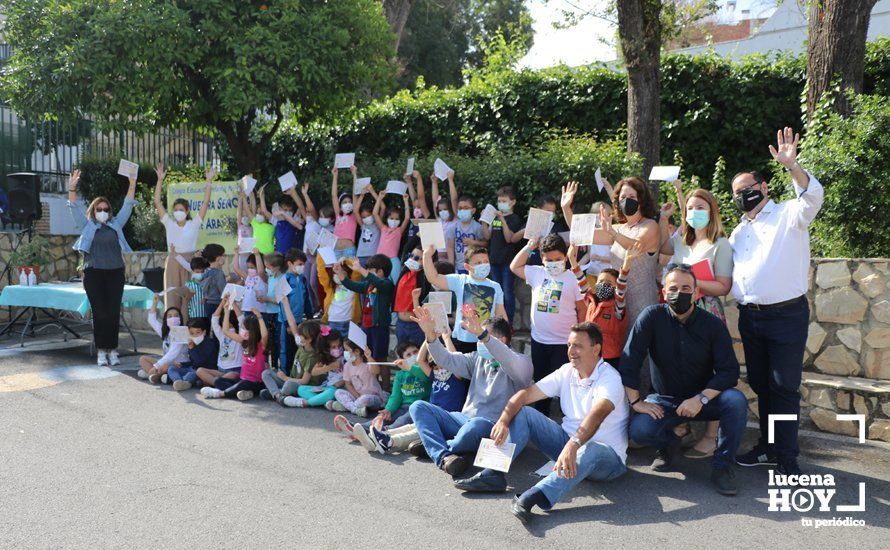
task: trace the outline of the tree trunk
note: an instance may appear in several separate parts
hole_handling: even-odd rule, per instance
[[[258,144],[252,143],[250,140],[249,132],[240,132],[235,128],[236,124],[223,122],[224,123],[217,124],[217,128],[225,138],[226,142],[240,174],[252,174],[256,175],[256,170],[259,165],[259,158],[260,152]]]
[[[395,50],[398,51],[401,37],[413,4],[413,0],[383,0],[383,6],[385,15],[390,25],[391,29],[396,34],[395,46]]]
[[[862,89],[866,40],[871,11],[877,0],[811,0],[809,16],[807,72],[807,124],[811,122],[817,105],[825,93],[829,92],[833,80],[839,77],[841,92],[834,97],[833,108],[842,115],[849,115],[852,106],[844,94],[849,88],[859,93]]]
[[[629,152],[640,154],[643,160],[643,178],[647,177],[652,167],[659,163],[660,155],[660,94],[661,2],[657,0],[617,0],[617,7],[620,42],[627,72],[628,92],[627,120],[628,138],[627,148]]]

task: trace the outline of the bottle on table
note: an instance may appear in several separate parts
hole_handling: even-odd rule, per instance
[[[28,286],[28,279],[25,268],[20,268],[19,275],[19,285],[24,286]]]
[[[32,267],[30,270],[29,268],[28,281],[28,286],[35,286],[38,284],[35,271]]]

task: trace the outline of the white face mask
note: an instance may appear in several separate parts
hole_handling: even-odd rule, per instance
[[[373,216],[367,216],[362,218],[363,224],[367,225],[371,225],[374,224],[374,220]]]
[[[511,210],[511,206],[509,202],[498,201],[497,206],[498,210],[502,212],[502,213],[506,213],[510,211]]]
[[[404,360],[405,362],[409,367],[415,365],[417,362],[417,356],[413,354],[405,357]]]
[[[346,214],[351,214],[353,211],[353,204],[351,203],[345,203],[341,206],[341,210]]]
[[[173,215],[174,219],[178,222],[182,222],[186,219],[187,215],[187,213],[183,210],[174,210]]]
[[[191,340],[196,346],[201,344],[204,339],[204,335],[202,335],[195,337],[191,337]]]
[[[100,212],[96,212],[95,217],[98,222],[103,224],[107,222],[109,218],[109,213],[104,211],[98,211]]]
[[[405,261],[405,266],[411,271],[415,272],[421,269],[421,265],[418,261],[413,258],[409,259]]]
[[[300,334],[295,334],[294,337],[295,344],[298,346],[302,346],[303,344],[303,340]]]
[[[387,222],[389,227],[392,228],[396,228],[400,226],[402,222],[400,221],[402,220],[394,219],[388,219]]]
[[[356,356],[351,352],[347,350],[345,350],[343,355],[346,362],[351,363],[356,359]]]
[[[327,227],[331,224],[330,219],[326,218],[323,218],[318,221],[318,222],[321,227]]]
[[[264,215],[258,214],[254,216],[256,221],[261,223],[265,221]]]
[[[305,268],[305,264],[300,264],[293,267],[293,273],[297,274],[298,275],[302,275],[304,272]]]
[[[554,262],[543,261],[544,267],[548,274],[553,277],[556,277],[562,274],[565,270],[565,261],[552,261]]]
[[[451,213],[447,210],[440,210],[438,213],[439,218],[443,221],[449,221],[451,217]]]

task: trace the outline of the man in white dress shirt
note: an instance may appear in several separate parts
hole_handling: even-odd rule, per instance
[[[739,172],[732,181],[734,204],[745,214],[730,237],[734,263],[732,293],[739,306],[739,329],[744,349],[749,384],[757,395],[761,433],[760,440],[750,452],[737,456],[737,463],[743,466],[774,465],[781,474],[800,474],[798,463],[798,421],[779,420],[774,422],[775,444],[768,444],[768,415],[788,414],[799,415],[801,372],[809,318],[809,307],[806,298],[810,252],[809,226],[820,210],[824,197],[823,187],[813,176],[801,168],[797,161],[798,136],[789,128],[777,132],[777,147],[769,146],[773,158],[791,172],[796,197],[778,204],[769,198],[768,182],[758,173],[751,171]]]

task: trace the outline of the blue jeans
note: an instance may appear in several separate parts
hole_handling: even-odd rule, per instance
[[[398,319],[396,322],[396,334],[397,342],[401,343],[405,341],[409,341],[419,346],[425,341],[425,334],[418,324],[413,322]]]
[[[335,255],[338,260],[344,258],[348,258],[355,257],[356,251],[356,246],[352,246],[347,248],[341,249],[335,249]]]
[[[329,321],[328,324],[331,328],[337,330],[341,335],[344,341],[347,339],[349,327],[349,321],[340,322],[336,321]]]
[[[487,419],[479,417],[471,418],[459,412],[449,412],[437,406],[425,401],[416,401],[409,408],[410,413],[421,440],[428,454],[438,467],[444,457],[453,454],[471,453],[476,451],[482,438],[489,436],[494,423]]]
[[[278,342],[279,346],[279,370],[289,373],[293,364],[297,349],[297,346],[295,341],[293,335],[287,333],[288,329],[287,321],[279,323],[279,338]]]
[[[672,428],[692,420],[701,421],[719,420],[717,447],[712,458],[712,465],[716,468],[725,468],[734,464],[737,450],[744,434],[747,418],[747,399],[739,390],[732,388],[721,392],[718,396],[702,407],[698,415],[692,418],[677,415],[676,409],[682,401],[653,393],[647,397],[645,401],[659,405],[664,409],[664,416],[660,419],[654,419],[647,414],[635,414],[630,422],[629,437],[641,445],[664,449],[677,437]]]
[[[409,407],[402,405],[391,415],[392,421],[389,423],[384,422],[384,428],[388,430],[398,428],[412,423],[412,419],[409,412]],[[373,420],[369,420],[361,423],[365,430],[369,432]]]
[[[623,475],[627,468],[615,451],[607,445],[599,442],[589,441],[577,451],[577,472],[574,478],[568,479],[558,477],[556,472],[552,472],[536,484],[552,505],[558,503],[565,494],[586,478],[597,481],[608,481]],[[515,444],[514,458],[518,456],[524,447],[530,442],[549,458],[555,462],[570,439],[560,425],[535,409],[527,406],[522,408],[510,423],[507,441]]]
[[[514,293],[515,277],[508,264],[500,265],[491,264],[491,268],[489,278],[497,283],[501,286],[503,293],[504,304],[508,320],[508,322],[512,325],[516,304]]]
[[[800,388],[804,351],[808,333],[809,307],[805,299],[798,303],[776,309],[756,310],[740,306],[738,325],[746,360],[748,382],[758,398],[758,409],[761,433],[759,445],[764,448],[771,448],[779,459],[794,459],[799,455],[798,438],[799,422],[781,421],[774,422],[775,436],[775,445],[768,445],[768,418],[770,414],[800,414]]]
[[[184,380],[191,383],[195,383],[198,380],[195,368],[183,366],[184,367],[170,367],[167,372],[168,380],[171,383],[178,380]]]

